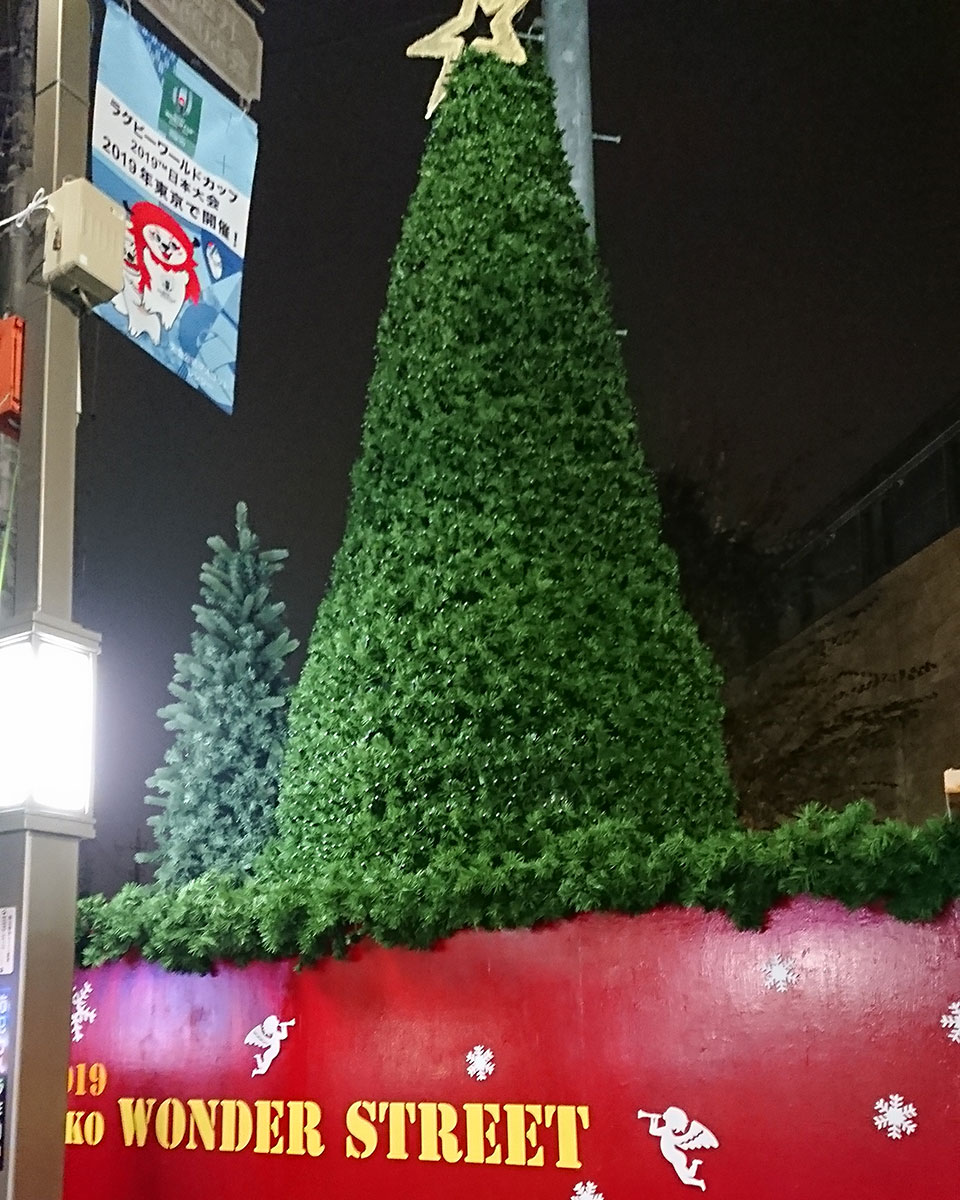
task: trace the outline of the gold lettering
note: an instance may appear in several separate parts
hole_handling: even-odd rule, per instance
[[[363,1159],[368,1158],[376,1149],[378,1142],[378,1136],[376,1128],[372,1122],[375,1118],[376,1107],[372,1101],[358,1101],[351,1105],[346,1114],[347,1136],[345,1146],[345,1157]],[[365,1111],[371,1119],[361,1116],[361,1110]],[[359,1146],[356,1139],[360,1139]]]
[[[143,1147],[145,1143],[149,1121],[156,1102],[156,1098],[119,1098],[117,1102],[121,1120],[122,1133],[125,1147],[129,1147],[135,1143],[139,1147]]]
[[[107,1069],[103,1063],[94,1063],[89,1066],[85,1063],[80,1063],[75,1066],[68,1067],[67,1080],[67,1092],[82,1096],[88,1092],[93,1096],[99,1096],[106,1087],[107,1079]]]
[[[378,1119],[381,1124],[388,1113],[389,1146],[386,1158],[394,1160],[405,1160],[409,1157],[406,1146],[406,1124],[408,1120],[412,1124],[416,1119],[416,1105],[411,1102],[380,1102]]]
[[[443,1102],[437,1103],[419,1103],[421,1144],[420,1161],[438,1162],[442,1160],[452,1163],[458,1162],[463,1156],[455,1131],[459,1115],[453,1105]]]
[[[82,1145],[84,1141],[83,1132],[81,1124],[82,1119],[85,1115],[83,1110],[72,1110],[66,1112],[65,1131],[65,1145]]]
[[[322,1113],[320,1105],[313,1101],[287,1101],[288,1121],[288,1142],[287,1155],[301,1155],[305,1153],[313,1157],[319,1157],[325,1149],[319,1129]]]
[[[95,1111],[87,1113],[83,1110],[71,1110],[66,1113],[64,1145],[84,1145],[96,1146],[102,1140],[105,1130],[105,1122],[102,1113]]]
[[[221,1143],[219,1149],[224,1152],[238,1152],[247,1148],[253,1133],[253,1119],[251,1109],[244,1100],[222,1100],[221,1105]]]
[[[466,1152],[463,1161],[472,1163],[500,1164],[502,1151],[496,1140],[496,1124],[499,1119],[500,1106],[496,1104],[468,1103],[463,1104],[466,1127]],[[486,1155],[485,1140],[494,1149],[494,1153]],[[493,1119],[485,1125],[485,1116],[489,1116]]]
[[[458,1114],[453,1105],[441,1102],[438,1106],[440,1119],[439,1136],[444,1161],[454,1163],[460,1160],[463,1156],[455,1130],[458,1122]]]
[[[483,1129],[483,1105],[479,1103],[468,1102],[463,1105],[465,1115],[466,1135],[466,1145],[465,1162],[478,1164],[484,1162]]]
[[[284,1111],[283,1101],[273,1100],[256,1100],[255,1104],[256,1114],[256,1141],[254,1147],[254,1153],[282,1154],[284,1150],[284,1139],[279,1130],[279,1123]]]
[[[484,1104],[485,1112],[493,1118],[488,1124],[485,1131],[485,1137],[493,1152],[485,1158],[483,1162],[495,1165],[501,1163],[502,1149],[497,1142],[496,1125],[500,1115],[500,1106],[496,1104]]]
[[[102,1113],[94,1111],[88,1114],[84,1122],[83,1128],[84,1140],[87,1145],[96,1146],[103,1138],[105,1131],[105,1121]]]
[[[165,1098],[157,1107],[154,1123],[155,1136],[162,1148],[169,1150],[177,1148],[183,1140],[186,1133],[186,1114],[183,1103],[179,1099],[173,1098]]]
[[[437,1103],[420,1103],[418,1106],[420,1117],[421,1148],[419,1156],[420,1161],[441,1161],[439,1149]]]
[[[189,1119],[187,1149],[194,1150],[198,1147],[197,1136],[198,1132],[204,1149],[210,1151],[215,1150],[216,1134],[215,1126],[216,1110],[221,1101],[215,1099],[208,1101],[200,1099],[188,1099],[187,1104]]]
[[[585,1106],[558,1105],[556,1109],[556,1116],[558,1147],[557,1168],[579,1169],[582,1165],[579,1158],[577,1121],[579,1120],[585,1130],[589,1128],[589,1108]]]
[[[507,1155],[503,1162],[507,1165],[526,1166],[543,1166],[544,1159],[542,1147],[537,1147],[537,1137],[536,1128],[543,1118],[542,1107],[538,1105],[525,1105],[508,1103],[503,1106],[507,1130]],[[526,1149],[527,1141],[535,1150],[534,1155],[528,1159]],[[533,1119],[528,1126],[526,1120],[528,1113]]]
[[[527,1159],[526,1166],[539,1167],[544,1166],[544,1148],[537,1145],[537,1126],[542,1123],[543,1117],[542,1105],[525,1105],[527,1114],[532,1118],[526,1130],[526,1140],[534,1151],[533,1156]]]
[[[523,1104],[506,1103],[503,1107],[507,1133],[507,1154],[504,1161],[506,1165],[525,1166],[526,1160],[524,1138],[525,1113]]]
[[[419,1122],[418,1161],[544,1167],[547,1149],[541,1142],[542,1130],[556,1128],[556,1167],[562,1169],[581,1170],[580,1132],[590,1129],[589,1106],[467,1102],[460,1106],[444,1102],[356,1101],[346,1112],[345,1154],[347,1158],[368,1159],[379,1147],[381,1134],[386,1135],[386,1158],[407,1161],[413,1153],[408,1146],[408,1131]],[[117,1100],[124,1146],[145,1146],[151,1133],[162,1148],[238,1152],[253,1144],[253,1153],[319,1157],[326,1151],[321,1131],[322,1107],[313,1100],[219,1100],[121,1097]],[[72,1109],[65,1114],[65,1145],[99,1145],[106,1133],[103,1113]],[[88,1070],[85,1081],[89,1092],[104,1082],[106,1067],[101,1071]],[[464,1118],[464,1131],[459,1129],[461,1111]],[[220,1145],[216,1147],[218,1114]]]

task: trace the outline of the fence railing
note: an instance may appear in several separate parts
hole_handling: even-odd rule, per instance
[[[878,477],[864,481],[862,495],[856,496],[834,516],[824,518],[819,527],[784,562],[780,571],[784,602],[779,641],[784,641],[839,606],[960,524],[960,406],[954,406],[944,416],[939,433],[927,430],[922,445],[904,447],[902,461]]]

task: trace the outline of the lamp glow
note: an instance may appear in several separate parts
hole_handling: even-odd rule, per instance
[[[6,700],[3,770],[0,774],[0,810],[29,809],[80,816],[89,812],[92,786],[94,711],[94,667],[98,644],[94,636],[74,627],[48,627],[35,620],[25,629],[0,637],[0,688]]]

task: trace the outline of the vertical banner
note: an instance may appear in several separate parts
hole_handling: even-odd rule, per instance
[[[123,291],[94,311],[229,414],[233,409],[243,267],[249,211],[258,145],[256,124],[119,5],[109,0],[102,37],[92,127],[92,183],[128,210]]]

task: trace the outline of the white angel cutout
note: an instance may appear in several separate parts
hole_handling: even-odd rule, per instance
[[[247,1034],[243,1044],[259,1047],[263,1053],[254,1052],[256,1067],[251,1073],[251,1077],[265,1074],[279,1053],[281,1043],[288,1037],[288,1028],[296,1024],[295,1020],[282,1021],[274,1014],[270,1014],[258,1025]]]
[[[648,1134],[660,1138],[660,1153],[674,1168],[682,1183],[706,1190],[706,1182],[696,1177],[697,1171],[702,1162],[701,1158],[688,1162],[687,1154],[692,1151],[718,1148],[719,1142],[715,1135],[700,1122],[688,1118],[686,1113],[680,1107],[670,1106],[661,1114],[639,1110],[636,1116],[640,1119],[647,1119],[649,1123]]]

